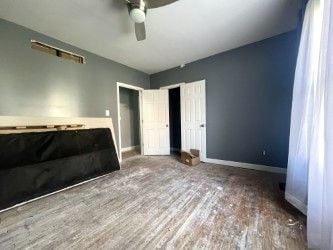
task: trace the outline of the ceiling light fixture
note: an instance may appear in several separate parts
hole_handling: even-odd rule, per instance
[[[132,20],[136,23],[142,23],[146,20],[145,19],[146,16],[144,11],[138,8],[135,8],[130,10],[130,16]]]

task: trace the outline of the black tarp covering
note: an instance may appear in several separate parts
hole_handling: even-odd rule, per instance
[[[6,208],[18,203],[67,187],[92,178],[120,169],[118,160],[110,129],[104,128],[99,129],[93,129],[69,131],[63,131],[31,133],[0,135],[0,209]]]

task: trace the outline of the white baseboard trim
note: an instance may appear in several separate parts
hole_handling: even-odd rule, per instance
[[[299,210],[305,215],[307,215],[307,205],[302,202],[292,195],[286,192],[285,193],[285,199],[291,204]]]
[[[177,152],[181,152],[181,150],[180,149],[171,147],[170,150],[170,151]]]
[[[135,149],[140,147],[141,146],[137,145],[135,146],[134,146],[123,148],[121,150],[122,153],[134,150]]]
[[[287,169],[284,168],[274,167],[263,165],[254,164],[238,162],[230,161],[215,159],[207,158],[205,162],[210,163],[221,165],[223,165],[235,167],[249,169],[263,171],[269,172],[286,174],[287,170]]]

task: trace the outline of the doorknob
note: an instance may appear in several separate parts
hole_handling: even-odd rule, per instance
[[[204,128],[205,126],[205,124],[201,124],[200,127]]]
[[[166,123],[166,127],[169,127],[168,123],[167,125]]]

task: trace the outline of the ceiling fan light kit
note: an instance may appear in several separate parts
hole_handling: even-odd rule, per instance
[[[137,8],[130,10],[130,16],[133,21],[133,22],[138,23],[143,23],[145,20],[146,16],[144,11],[138,8]]]
[[[144,25],[146,18],[147,11],[148,7],[149,9],[161,7],[172,3],[178,1],[176,0],[125,0],[126,3],[128,8],[129,15],[132,20],[135,24],[135,32],[137,40],[137,41],[141,41],[146,39],[145,23]]]

